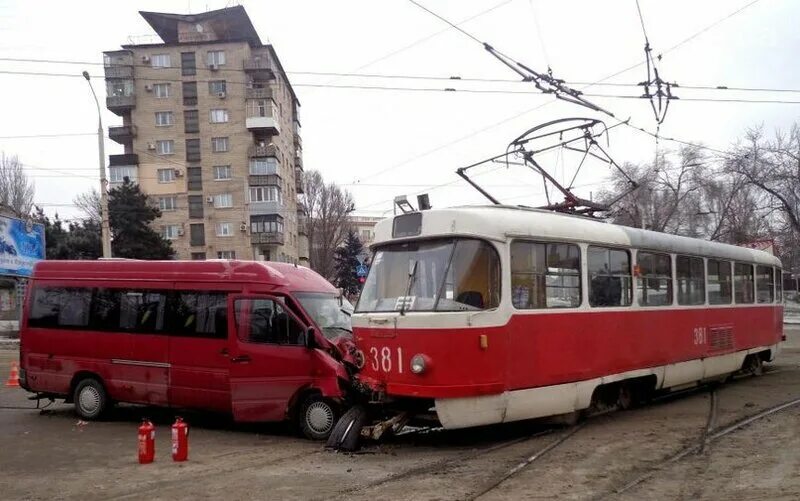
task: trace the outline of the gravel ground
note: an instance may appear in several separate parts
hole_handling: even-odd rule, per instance
[[[633,411],[614,413],[589,419],[579,428],[547,428],[542,424],[528,423],[460,431],[410,435],[379,445],[369,445],[359,454],[328,453],[319,444],[295,437],[282,426],[238,426],[223,416],[183,413],[191,426],[189,463],[172,463],[169,457],[168,427],[175,415],[172,411],[121,405],[106,421],[82,424],[67,405],[56,404],[44,411],[13,409],[32,405],[24,391],[0,387],[0,490],[2,499],[338,499],[389,500],[470,499],[487,490],[479,499],[699,499],[800,499],[800,405],[719,439],[704,450],[665,467],[661,462],[688,445],[695,444],[706,427],[710,398],[706,389],[663,400]],[[800,395],[800,328],[786,326],[789,339],[781,356],[764,376],[742,378],[718,388],[718,427]],[[157,455],[155,464],[143,466],[136,463],[136,427],[145,414],[157,424]],[[566,434],[575,432],[570,437],[518,473],[495,486],[511,469]],[[642,474],[656,471],[651,478],[619,496],[613,491]],[[0,377],[4,378],[16,351],[0,346]]]

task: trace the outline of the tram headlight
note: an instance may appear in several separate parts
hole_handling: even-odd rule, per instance
[[[422,354],[416,354],[411,358],[410,367],[411,372],[415,374],[421,374],[425,372],[428,366],[428,357]]]

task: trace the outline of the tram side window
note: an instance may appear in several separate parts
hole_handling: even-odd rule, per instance
[[[727,261],[722,261],[709,259],[707,264],[708,280],[708,292],[709,304],[730,304],[732,299],[732,290],[731,263]]]
[[[676,270],[678,301],[678,305],[700,305],[705,303],[705,284],[704,263],[702,258],[685,256],[677,256],[676,261]]]
[[[227,338],[227,294],[216,292],[194,292],[179,291],[177,295],[171,319],[172,326],[171,330],[180,335],[196,337],[223,339]]]
[[[587,259],[590,287],[589,301],[591,306],[595,307],[614,306],[629,306],[632,302],[632,284],[630,260],[630,253],[625,250],[615,249],[593,246],[589,246]]]
[[[738,304],[746,304],[754,302],[754,294],[753,269],[752,265],[737,262],[734,266],[734,292],[735,302]]]
[[[577,307],[581,302],[580,267],[580,248],[573,244],[538,243],[521,241],[516,241],[511,244],[511,259],[512,305],[518,309],[531,309]]]
[[[773,302],[775,298],[774,275],[773,268],[765,266],[756,266],[756,277],[757,299],[757,303],[769,303]]]
[[[779,303],[783,301],[783,282],[782,278],[783,274],[781,269],[775,267],[775,285],[776,301]]]
[[[33,299],[30,309],[28,321],[29,326],[47,328],[68,327],[77,328],[89,326],[91,298],[92,292],[90,288],[69,288],[37,287],[33,292]]]
[[[637,256],[638,274],[638,294],[639,304],[643,306],[662,306],[672,304],[672,285],[671,256],[667,254],[660,254],[645,252],[638,252]]]

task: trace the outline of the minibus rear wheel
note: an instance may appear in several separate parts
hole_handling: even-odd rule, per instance
[[[103,386],[98,380],[91,378],[85,378],[76,385],[73,397],[76,413],[82,418],[88,420],[94,420],[101,416],[106,409],[108,404],[108,398],[105,390]]]
[[[333,429],[339,417],[339,409],[334,403],[315,393],[307,396],[301,404],[298,416],[298,422],[301,432],[308,438],[314,440],[326,440]]]

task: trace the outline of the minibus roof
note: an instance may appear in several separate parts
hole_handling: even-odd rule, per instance
[[[285,287],[292,291],[339,293],[337,289],[321,276],[309,268],[286,263],[272,262],[227,260],[187,261],[157,261],[117,259],[77,260],[73,261],[43,260],[35,265],[32,278],[37,280],[134,280],[142,282],[217,282],[221,281],[232,282],[258,283]]]

